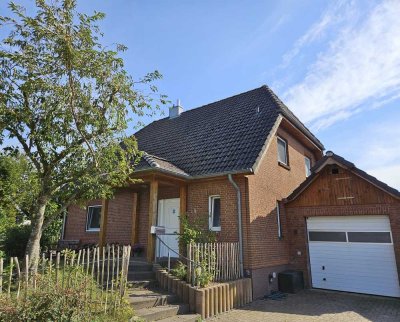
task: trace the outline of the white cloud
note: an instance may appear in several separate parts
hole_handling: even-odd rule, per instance
[[[380,123],[375,123],[365,126],[361,135],[349,139],[344,145],[351,148],[356,151],[354,160],[357,167],[365,170],[370,174],[377,177],[378,179],[399,190],[400,190],[400,128],[395,120],[390,120]]]
[[[381,181],[384,182],[390,186],[400,191],[400,164],[397,165],[374,168],[367,170],[368,173],[374,176]]]
[[[323,32],[331,25],[336,17],[341,15],[346,16],[345,22],[335,32],[335,36],[329,43],[326,50],[319,53],[316,62],[312,64],[303,80],[289,88],[283,96],[285,102],[304,122],[308,122],[314,130],[326,127],[365,109],[380,105],[382,101],[389,101],[398,96],[400,89],[400,1],[385,1],[375,6],[360,21],[356,10],[348,10],[348,6],[340,6],[325,14],[318,24],[314,25],[299,41],[294,47],[294,53]]]
[[[326,31],[343,18],[338,14],[343,5],[343,1],[335,3],[328,8],[317,22],[313,24],[305,34],[296,41],[292,49],[286,53],[283,57],[283,61],[280,67],[283,68],[287,67],[292,61],[295,56],[297,56],[304,47],[310,44],[317,39],[321,38],[325,33]]]

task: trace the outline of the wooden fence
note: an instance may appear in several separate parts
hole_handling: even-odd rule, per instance
[[[121,300],[125,293],[129,264],[131,250],[131,246],[112,245],[108,245],[104,247],[94,247],[82,249],[78,251],[66,250],[54,253],[50,253],[47,257],[43,254],[39,262],[38,268],[35,272],[28,270],[29,257],[26,255],[22,262],[16,257],[11,257],[7,264],[3,258],[0,258],[0,295],[4,294],[15,299],[24,301],[31,292],[46,285],[62,292],[78,285],[83,289],[85,301],[100,307],[106,312],[117,308],[121,302]]]
[[[239,245],[236,241],[232,243],[224,242],[218,243],[195,243],[189,244],[187,249],[188,261],[187,281],[195,285],[196,277],[199,271],[204,269],[211,273],[215,282],[222,282],[234,280],[242,278],[239,261]]]

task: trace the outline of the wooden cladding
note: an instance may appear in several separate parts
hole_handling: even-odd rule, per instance
[[[330,165],[321,171],[316,179],[294,200],[288,203],[286,207],[318,206],[331,205],[335,205],[339,206],[346,205],[375,204],[397,202],[394,198],[382,190],[350,171],[340,167],[338,174],[332,174],[332,169],[338,167],[334,165]]]

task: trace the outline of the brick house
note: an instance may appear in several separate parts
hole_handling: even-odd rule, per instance
[[[278,287],[276,273],[292,268],[304,270],[306,281],[310,287],[307,245],[303,218],[299,214],[302,206],[296,203],[300,196],[283,202],[278,202],[289,196],[295,189],[316,176],[310,169],[327,158],[323,156],[323,145],[276,96],[266,85],[262,87],[184,112],[179,104],[171,108],[169,117],[153,122],[135,134],[139,147],[145,154],[135,170],[135,176],[140,182],[118,190],[113,199],[89,201],[85,209],[74,206],[69,208],[64,231],[64,240],[78,240],[82,243],[96,243],[117,242],[143,245],[148,261],[153,261],[156,253],[161,256],[165,250],[157,244],[151,226],[165,226],[164,242],[177,251],[180,251],[175,233],[180,231],[179,215],[184,214],[192,218],[204,218],[208,223],[208,229],[215,231],[219,241],[238,241],[242,246],[242,267],[246,275],[253,279],[253,297],[257,298]],[[385,198],[383,207],[390,207]],[[393,203],[398,202],[395,194]]]

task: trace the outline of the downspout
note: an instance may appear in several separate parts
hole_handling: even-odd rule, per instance
[[[235,189],[237,193],[237,206],[238,212],[237,210],[238,220],[238,227],[239,247],[239,258],[240,272],[242,277],[244,276],[243,263],[243,247],[242,226],[242,218],[241,197],[241,192],[239,187],[235,181],[233,179],[232,174],[228,174],[228,179]]]

